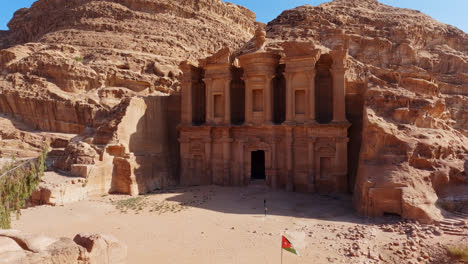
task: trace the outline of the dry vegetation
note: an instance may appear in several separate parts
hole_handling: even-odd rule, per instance
[[[459,261],[463,262],[468,263],[468,245],[465,245],[461,246],[454,246],[448,247],[448,251],[450,256],[456,260]]]

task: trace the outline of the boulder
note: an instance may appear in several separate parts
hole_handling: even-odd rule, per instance
[[[74,240],[67,238],[53,238],[41,235],[35,235],[29,234],[16,230],[2,230],[0,233],[0,263],[16,264],[14,263],[60,264],[122,264],[126,263],[127,251],[127,247],[121,242],[111,235],[87,234],[81,234],[76,236]]]

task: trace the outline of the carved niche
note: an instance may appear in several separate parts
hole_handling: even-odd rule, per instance
[[[336,144],[334,138],[320,138],[316,141],[315,146],[315,152],[321,155],[322,156],[334,156],[336,152]]]

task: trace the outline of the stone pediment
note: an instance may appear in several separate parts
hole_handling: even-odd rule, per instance
[[[298,57],[312,57],[316,59],[317,61],[321,54],[321,52],[318,48],[317,50],[315,46],[312,42],[304,42],[293,41],[289,42],[283,42],[282,46],[287,58]]]
[[[227,47],[226,47],[222,49],[218,51],[218,52],[211,56],[206,59],[206,64],[230,64],[231,62],[231,54],[232,54],[231,50]]]

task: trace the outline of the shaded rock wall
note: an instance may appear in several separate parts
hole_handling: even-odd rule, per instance
[[[67,133],[82,133],[85,127],[91,127],[93,124],[94,117],[99,108],[94,105],[72,100],[54,100],[54,98],[39,98],[26,96],[18,92],[13,92],[7,91],[0,94],[0,112],[4,113],[13,117],[18,118],[38,130],[47,131],[51,131]]]
[[[294,41],[308,42],[327,51],[341,45],[349,45],[350,58],[348,62],[346,101],[347,117],[353,124],[349,131],[349,158],[350,164],[349,179],[356,182],[354,188],[355,206],[362,214],[379,216],[385,213],[394,213],[406,217],[429,221],[441,218],[443,212],[438,206],[439,194],[435,187],[442,182],[440,178],[446,178],[445,185],[461,184],[453,175],[459,175],[464,163],[468,158],[467,115],[466,103],[468,88],[468,35],[459,29],[439,22],[415,10],[395,8],[381,4],[375,0],[348,1],[344,0],[335,1],[317,6],[306,5],[285,11],[266,26],[267,34],[266,49],[282,53],[281,42]],[[245,53],[253,48],[252,40],[238,52]]]
[[[76,176],[87,178],[87,188],[90,195],[102,194],[110,192],[130,194],[142,194],[156,189],[179,184],[179,159],[178,132],[176,128],[180,121],[180,96],[170,96],[136,97],[126,99],[112,110],[113,116],[104,116],[95,124],[102,124],[92,131],[88,131],[77,136],[67,147],[64,154],[54,163],[56,167],[70,172]]]

